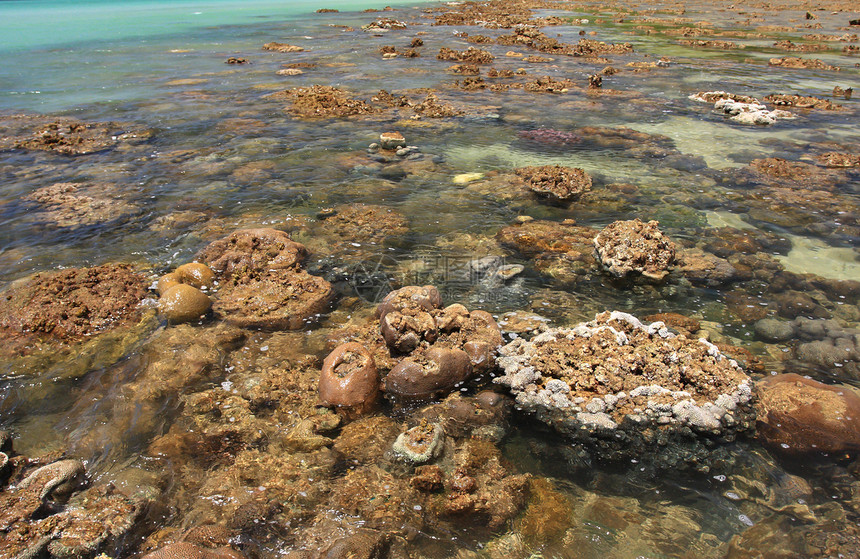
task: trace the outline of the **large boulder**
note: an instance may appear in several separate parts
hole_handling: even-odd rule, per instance
[[[631,315],[616,311],[602,313],[593,320],[573,327],[549,329],[529,341],[517,339],[501,348],[498,362],[505,373],[494,381],[509,388],[516,398],[518,406],[594,453],[597,458],[620,459],[652,457],[658,466],[708,468],[708,448],[715,441],[730,441],[754,427],[751,381],[738,364],[724,355],[711,343],[671,333],[661,321],[646,325]]]
[[[756,385],[758,420],[758,433],[762,440],[776,451],[790,455],[828,454],[840,458],[847,454],[855,456],[860,449],[860,396],[850,387],[843,385],[829,385],[792,373],[766,377]]]

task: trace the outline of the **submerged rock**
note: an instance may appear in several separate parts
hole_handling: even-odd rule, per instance
[[[395,454],[415,464],[422,464],[430,461],[440,452],[441,448],[440,444],[443,438],[443,431],[440,425],[422,421],[420,424],[400,434],[395,441],[392,448]]]
[[[69,498],[71,494],[80,491],[84,483],[85,467],[79,460],[65,459],[42,466],[32,471],[17,483],[0,492],[0,530],[4,533],[0,543],[0,557],[32,557],[45,555],[58,558],[71,557],[91,557],[102,547],[111,543],[115,546],[132,526],[141,511],[140,504],[134,502],[111,486],[94,487]]]
[[[176,542],[145,555],[142,559],[243,559],[244,556],[229,547],[223,547],[214,549],[210,549],[190,542]]]
[[[644,223],[637,219],[630,221],[616,221],[602,229],[593,240],[598,261],[609,273],[617,277],[623,277],[632,273],[638,273],[650,279],[661,280],[669,273],[669,268],[675,261],[675,246],[659,229],[657,220]]]
[[[548,329],[529,341],[518,339],[502,347],[498,361],[505,374],[494,381],[512,390],[519,406],[603,459],[650,458],[659,466],[707,468],[708,446],[715,441],[730,441],[753,428],[751,380],[738,365],[705,340],[692,340],[682,335],[673,335],[660,321],[647,326],[631,315],[617,312],[599,314],[593,321],[570,328]]]
[[[765,378],[756,385],[759,436],[771,447],[778,452],[791,455],[826,454],[841,459],[845,454],[854,456],[860,451],[860,396],[850,387],[843,385],[829,385],[795,374],[790,373]]]
[[[268,98],[289,101],[290,105],[287,110],[297,117],[310,119],[315,118],[337,118],[349,116],[369,114],[375,112],[374,108],[362,100],[350,98],[345,90],[330,86],[314,85],[312,86],[295,88],[269,95]]]
[[[84,122],[72,118],[31,115],[13,115],[0,118],[0,150],[18,149],[46,151],[66,155],[85,155],[113,148],[118,146],[142,142],[148,140],[152,136],[152,132],[133,125],[111,122]]]
[[[115,184],[91,185],[67,183],[58,183],[36,190],[24,198],[40,205],[40,217],[53,222],[59,227],[74,227],[95,225],[112,221],[128,219],[140,211],[138,207],[123,200],[118,194],[119,189]]]
[[[303,47],[276,42],[270,42],[263,45],[263,50],[279,52],[284,53],[303,52],[305,50]]]

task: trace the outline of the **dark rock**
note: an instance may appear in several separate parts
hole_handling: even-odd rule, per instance
[[[774,343],[788,341],[794,337],[794,328],[792,323],[775,319],[768,318],[764,318],[757,321],[754,326],[756,334],[759,338],[767,342]]]
[[[390,371],[385,380],[385,393],[398,397],[410,399],[422,399],[431,397],[436,394],[448,392],[467,380],[472,372],[472,365],[468,354],[464,350],[432,347],[425,354],[405,359],[399,363]]]

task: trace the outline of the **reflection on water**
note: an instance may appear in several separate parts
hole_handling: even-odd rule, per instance
[[[536,420],[485,402],[492,373],[435,407],[383,405],[377,414],[350,422],[316,405],[321,361],[338,341],[364,336],[380,298],[403,285],[437,285],[445,301],[500,316],[506,341],[529,336],[543,324],[569,325],[616,308],[709,338],[757,379],[769,372],[798,372],[829,383],[860,386],[860,318],[857,251],[860,179],[857,163],[831,165],[833,151],[857,157],[857,99],[832,98],[833,85],[852,86],[856,56],[840,51],[858,40],[828,41],[829,51],[801,54],[844,67],[842,73],[767,67],[775,41],[811,33],[844,35],[846,12],[745,13],[688,6],[688,13],[540,9],[537,15],[567,18],[543,32],[571,44],[585,38],[633,44],[635,53],[577,57],[535,51],[522,44],[471,43],[463,33],[497,38],[513,31],[460,24],[432,26],[432,15],[413,7],[378,13],[348,12],[344,11],[99,43],[93,48],[21,51],[0,73],[3,112],[61,114],[85,121],[117,121],[152,135],[82,157],[9,148],[0,155],[0,281],[7,290],[36,272],[119,261],[132,263],[148,284],[236,229],[270,227],[286,231],[310,250],[304,268],[332,283],[336,299],[321,317],[295,332],[246,330],[210,319],[202,324],[166,325],[153,318],[154,291],[133,326],[59,347],[10,337],[0,369],[0,428],[10,431],[19,461],[1,471],[4,483],[22,472],[24,455],[43,465],[66,456],[84,461],[90,486],[67,501],[50,490],[1,529],[33,525],[62,508],[68,531],[94,503],[128,520],[69,556],[142,554],[172,542],[230,542],[249,557],[307,557],[297,550],[323,550],[339,558],[361,549],[366,557],[679,557],[828,556],[857,553],[858,463],[839,458],[793,461],[748,438],[726,445],[714,464],[699,464],[696,472],[654,472],[646,460],[603,464]],[[609,222],[653,218],[676,246],[678,262],[662,283],[609,277],[594,260],[592,238]],[[714,89],[761,98],[775,92],[827,97],[842,106],[834,111],[783,107],[799,117],[759,128],[738,124],[688,95]],[[292,116],[271,92],[312,85],[336,85],[375,108],[371,115],[305,120]],[[591,191],[570,202],[537,195],[518,183],[513,168],[539,165],[579,166],[593,176]],[[432,465],[406,465],[389,451],[399,433],[443,418],[450,432]],[[496,59],[480,68],[485,85],[508,84],[506,91],[463,89],[465,77],[435,56],[443,46],[462,51],[471,45],[488,50]],[[461,114],[436,119],[414,110],[430,89]],[[563,93],[529,92],[520,86],[541,76],[574,81]],[[408,148],[400,154],[367,148],[392,129],[403,133]],[[688,37],[733,40],[744,49],[697,48],[676,43]],[[406,29],[360,29],[383,16],[407,22]],[[262,51],[269,40],[302,46],[303,52]],[[228,534],[203,536],[193,530],[216,523]],[[383,58],[386,46],[421,56]],[[409,101],[384,105],[381,88]],[[45,541],[68,541],[44,522]],[[520,54],[541,54],[551,61],[527,63]],[[589,75],[603,75],[602,88],[589,90]],[[58,556],[66,551],[57,542],[43,552]],[[125,497],[98,493],[110,484]],[[228,57],[245,58],[249,64],[224,64]],[[276,74],[289,66],[302,73]]]

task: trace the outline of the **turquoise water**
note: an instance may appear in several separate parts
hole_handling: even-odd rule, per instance
[[[246,24],[267,19],[282,20],[311,13],[322,7],[350,11],[385,7],[384,1],[350,0],[334,0],[321,4],[317,1],[307,0],[274,1],[196,0],[177,2],[166,0],[135,0],[118,2],[114,0],[6,0],[0,3],[0,53],[24,52],[33,49],[52,49],[77,46],[94,41],[110,41],[135,39],[143,43],[156,36],[187,32],[213,26]]]
[[[90,103],[108,104],[114,108],[120,103],[149,99],[160,94],[151,88],[160,78],[174,76],[181,78],[193,73],[224,71],[224,60],[229,56],[243,56],[255,61],[261,57],[260,47],[264,42],[292,40],[310,40],[319,34],[319,23],[326,15],[314,13],[321,7],[340,10],[348,20],[350,11],[356,17],[363,9],[380,9],[390,4],[383,1],[335,0],[322,4],[305,0],[294,2],[281,1],[239,2],[234,0],[170,2],[153,0],[136,0],[131,2],[52,0],[47,1],[13,0],[0,3],[0,54],[11,60],[0,68],[0,110],[50,112],[73,110]]]

